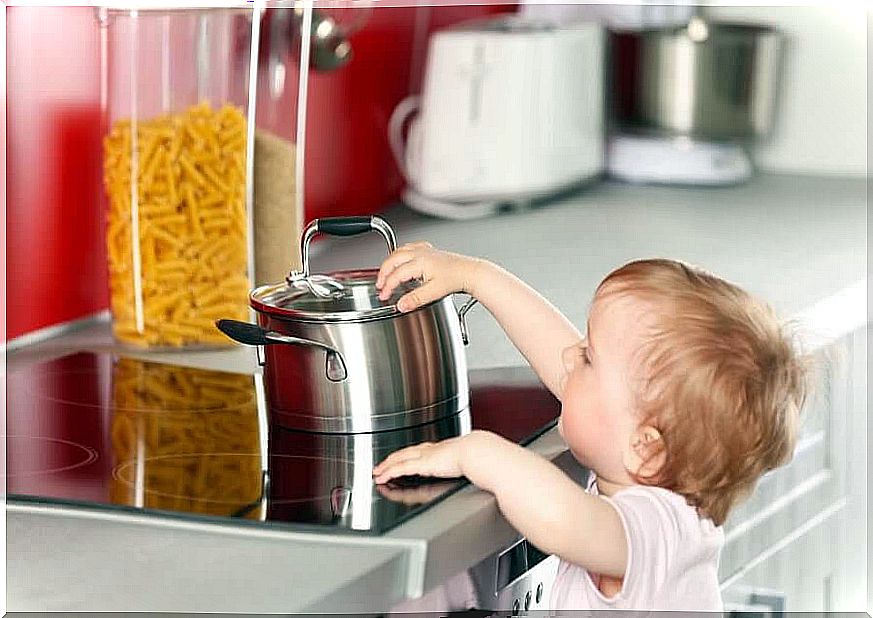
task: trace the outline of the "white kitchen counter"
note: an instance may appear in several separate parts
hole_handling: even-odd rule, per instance
[[[583,330],[594,289],[606,274],[629,260],[646,257],[670,257],[694,263],[732,281],[770,303],[783,316],[805,321],[804,332],[812,338],[832,339],[866,322],[867,230],[865,179],[762,175],[742,186],[719,188],[647,187],[608,182],[597,184],[564,201],[528,211],[465,222],[434,219],[396,205],[380,215],[394,227],[399,244],[425,239],[441,249],[482,257],[497,262],[536,288]],[[371,234],[349,238],[318,237],[312,248],[312,272],[378,266],[385,254],[385,244],[379,235]],[[476,306],[467,316],[472,344],[466,349],[470,369],[524,365],[524,361],[486,310]],[[115,350],[109,329],[98,323],[61,337],[15,351],[7,358],[10,369],[58,353],[80,349]],[[146,353],[139,356],[213,368],[254,371],[256,365],[249,349],[230,352]]]
[[[436,220],[402,208],[394,208],[381,215],[394,227],[399,244],[425,239],[441,249],[482,257],[496,262],[533,286],[571,319],[584,332],[587,310],[595,288],[605,275],[629,260],[647,257],[670,257],[696,264],[734,282],[770,303],[782,316],[806,319],[806,334],[833,338],[835,325],[848,332],[866,321],[864,283],[867,273],[866,220],[866,184],[864,180],[787,176],[759,176],[748,184],[729,188],[644,187],[615,183],[601,183],[561,203],[519,213],[466,222]],[[471,341],[467,354],[471,368],[519,365],[526,363],[485,310],[477,307],[467,315]],[[328,239],[314,245],[312,272],[380,264],[385,244],[377,234],[365,237]]]
[[[781,314],[805,320],[806,332],[830,340],[866,324],[866,181],[761,175],[748,185],[719,189],[654,188],[602,183],[564,202],[530,211],[470,222],[451,222],[427,218],[398,207],[383,214],[394,227],[400,243],[426,239],[438,247],[494,260],[537,288],[582,329],[593,289],[610,270],[635,257],[664,256],[683,259],[714,271],[769,301]],[[259,560],[247,536],[218,525],[213,533],[168,523],[155,526],[139,516],[109,525],[112,516],[91,514],[76,518],[76,534],[105,540],[97,550],[105,557],[115,546],[140,537],[148,557],[146,527],[179,550],[178,561],[187,560],[186,542],[199,549],[191,556],[208,556],[203,539],[247,553],[242,565],[232,555],[212,564],[199,580],[195,571],[172,596],[177,604],[145,605],[148,595],[133,595],[140,603],[125,607],[118,605],[124,594],[93,599],[92,609],[163,609],[171,606],[177,611],[220,611],[211,602],[197,602],[197,589],[218,587],[242,573],[254,582],[259,569],[274,586],[284,581],[291,587],[271,596],[265,586],[255,587],[247,599],[243,587],[233,588],[240,596],[223,611],[300,611],[385,610],[393,599],[418,595],[511,541],[515,533],[499,513],[492,495],[468,487],[380,537],[351,541],[331,535],[269,532],[271,560]],[[20,531],[46,541],[39,547],[9,544],[9,609],[85,609],[81,602],[64,605],[65,585],[72,587],[78,580],[68,574],[53,584],[54,601],[40,607],[33,585],[45,590],[30,574],[62,566],[54,555],[71,525],[62,510],[40,512],[10,505],[10,535]],[[487,312],[479,306],[468,315],[471,343],[467,350],[471,370],[525,363]],[[381,238],[372,234],[363,237],[321,240],[313,245],[313,272],[377,265],[385,252]],[[105,322],[8,354],[9,370],[71,351],[114,349]],[[227,353],[139,354],[144,358],[239,371],[255,371],[252,350],[239,349]],[[530,447],[552,459],[562,452],[563,445],[553,429]],[[283,581],[272,565],[291,560],[316,566],[323,559],[324,568],[296,569]]]

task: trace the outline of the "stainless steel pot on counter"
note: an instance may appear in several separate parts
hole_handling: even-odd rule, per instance
[[[302,272],[292,272],[284,283],[259,287],[250,293],[250,303],[258,315],[258,325],[220,319],[218,328],[239,342],[260,346],[269,411],[274,422],[288,428],[320,432],[365,433],[410,427],[458,413],[469,407],[469,391],[465,351],[466,336],[465,313],[477,302],[472,299],[457,310],[450,296],[404,314],[395,307],[400,297],[420,284],[415,280],[399,286],[388,300],[380,301],[375,283],[378,269],[340,271],[323,274],[310,274],[309,245],[317,233],[346,237],[376,230],[385,239],[389,254],[397,247],[394,232],[382,218],[370,216],[316,219],[307,226],[301,238]]]
[[[610,65],[613,99],[611,106],[613,125],[622,131],[667,136],[684,136],[707,140],[727,140],[755,138],[767,134],[772,125],[784,41],[782,33],[770,26],[710,21],[695,15],[686,25],[633,31],[615,31],[610,34]]]

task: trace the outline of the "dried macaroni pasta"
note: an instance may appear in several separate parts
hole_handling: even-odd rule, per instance
[[[113,368],[111,437],[115,463],[109,498],[116,503],[171,510],[216,515],[228,515],[260,498],[261,474],[257,410],[251,376],[164,365],[121,357]],[[255,508],[247,517],[254,517],[258,514]]]
[[[114,123],[104,143],[104,182],[109,201],[107,241],[111,298],[115,335],[121,341],[144,346],[172,346],[231,343],[213,326],[216,318],[246,319],[248,294],[245,189],[246,122],[240,109],[227,105],[214,112],[205,102],[179,114],[158,117],[136,124],[136,145],[132,144],[131,121],[122,119]],[[134,206],[131,171],[137,165],[136,201]]]

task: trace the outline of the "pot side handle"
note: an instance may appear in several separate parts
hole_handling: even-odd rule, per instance
[[[457,311],[460,325],[462,340],[465,346],[469,344],[469,339],[466,319],[466,315],[478,302],[476,298],[471,296]]]
[[[260,347],[273,344],[281,344],[313,347],[324,350],[326,354],[325,369],[325,376],[334,383],[347,379],[347,370],[341,353],[331,346],[320,342],[286,335],[273,331],[268,331],[255,324],[228,319],[218,319],[215,326],[228,337],[240,343],[258,347],[259,364],[263,365],[260,358]]]

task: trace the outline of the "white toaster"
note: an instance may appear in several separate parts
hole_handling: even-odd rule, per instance
[[[410,186],[405,202],[436,214],[462,218],[487,214],[497,202],[522,202],[554,193],[602,173],[604,162],[603,61],[604,37],[601,25],[583,24],[562,27],[515,15],[470,22],[434,34],[430,40],[422,96],[400,102],[391,121],[392,147]],[[415,111],[405,148],[400,137],[404,121]],[[426,207],[429,202],[445,207],[438,212]],[[466,214],[453,207],[477,206]]]

